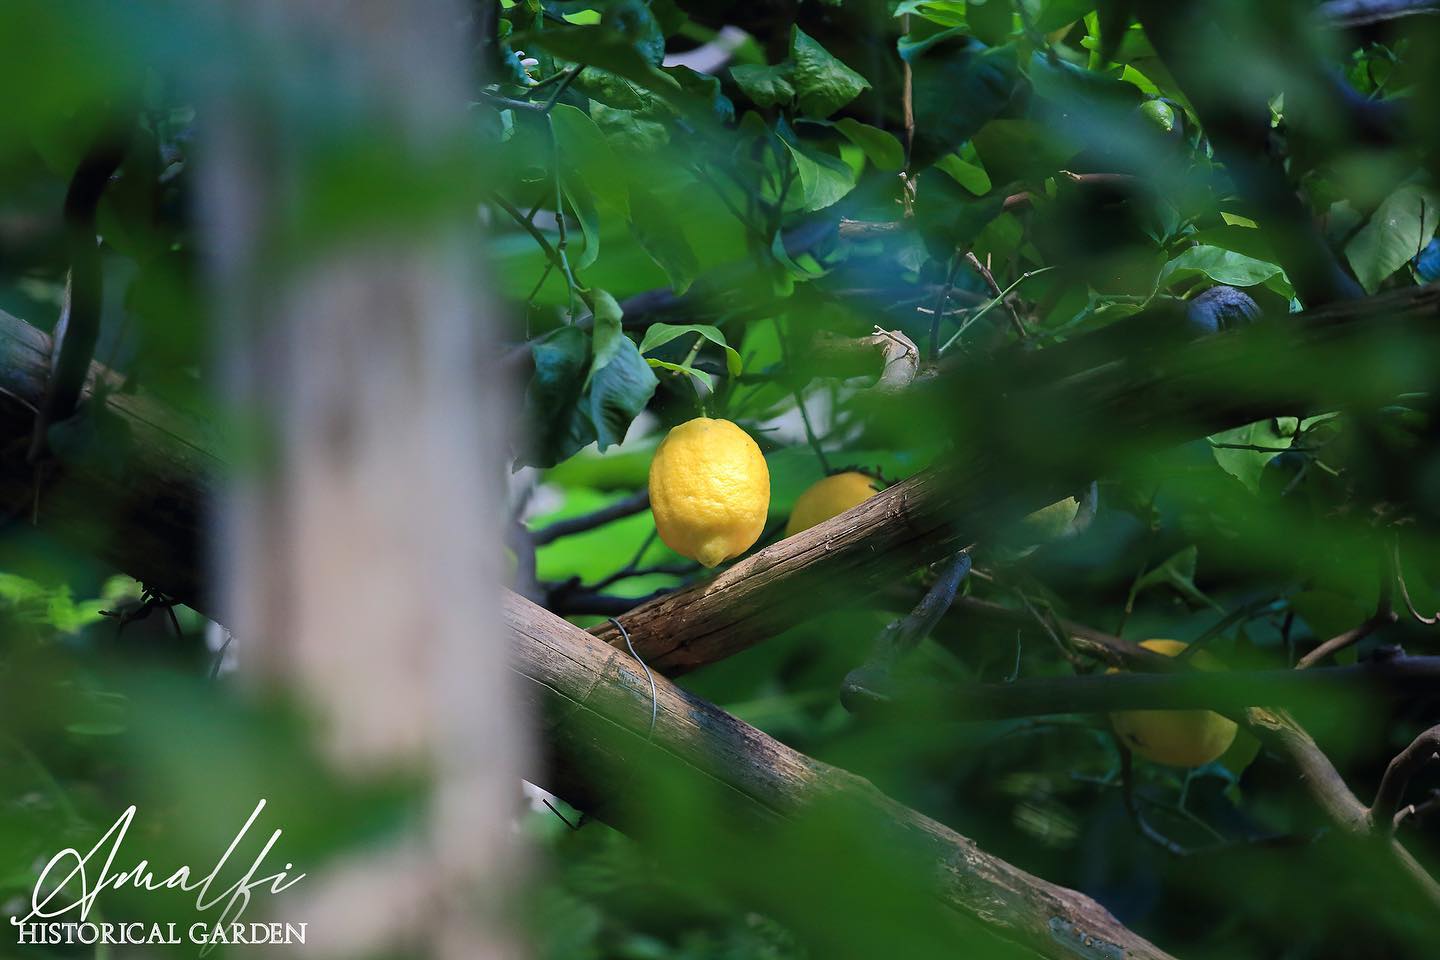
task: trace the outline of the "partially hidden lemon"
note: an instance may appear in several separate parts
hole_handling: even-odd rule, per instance
[[[785,536],[789,537],[842,513],[865,501],[878,492],[874,479],[862,473],[850,471],[823,478],[805,490],[797,499],[786,527]]]
[[[674,427],[657,448],[648,474],[651,506],[658,534],[671,549],[710,568],[747,550],[759,537],[766,522],[770,492],[768,467],[756,442],[732,421],[700,417]]]
[[[1157,763],[1180,767],[1198,767],[1217,759],[1229,748],[1237,733],[1236,723],[1209,710],[1137,710],[1111,713],[1111,720],[1116,732],[1124,743],[1137,754]],[[1150,639],[1139,644],[1144,648],[1166,656],[1175,657],[1189,645],[1183,642],[1165,639]],[[1202,650],[1191,659],[1196,668],[1203,670],[1219,670],[1221,665]]]

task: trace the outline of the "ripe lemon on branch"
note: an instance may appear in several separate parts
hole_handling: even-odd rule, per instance
[[[805,490],[797,499],[786,527],[785,536],[789,537],[838,515],[865,501],[878,492],[876,481],[871,477],[855,471],[848,471],[823,478]]]
[[[1137,710],[1111,713],[1111,720],[1117,734],[1130,749],[1153,762],[1180,767],[1199,767],[1220,757],[1236,738],[1237,724],[1225,717],[1208,710]],[[1141,642],[1140,647],[1173,658],[1189,645],[1183,642],[1165,639],[1152,639]],[[1221,669],[1219,663],[1203,651],[1198,651],[1191,659],[1197,669],[1212,671]]]
[[[651,506],[658,534],[671,549],[710,568],[747,550],[760,536],[767,517],[770,493],[769,472],[763,456],[755,441],[732,421],[700,417],[674,427],[657,448],[648,474]]]

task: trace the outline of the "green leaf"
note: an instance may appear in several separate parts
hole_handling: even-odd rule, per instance
[[[993,119],[974,135],[973,143],[977,154],[993,183],[1009,183],[1017,180],[1034,181],[1050,177],[1081,150],[1081,145],[1054,129],[1030,119]]]
[[[741,357],[735,349],[729,346],[724,335],[717,327],[710,325],[678,325],[663,323],[655,323],[648,327],[639,347],[639,351],[643,355],[688,333],[694,333],[723,348],[725,352],[727,370],[730,376],[738,376],[742,369]]]
[[[1279,454],[1272,452],[1230,449],[1213,446],[1213,444],[1230,444],[1289,449],[1294,441],[1294,422],[1292,417],[1288,433],[1284,424],[1268,419],[1210,436],[1213,454],[1218,465],[1253,493],[1259,493],[1260,479],[1266,465]]]
[[[663,72],[620,31],[603,26],[551,25],[542,30],[529,31],[518,35],[512,44],[528,51],[534,48],[540,48],[572,62],[598,68],[637,84],[646,89],[663,94],[679,92],[679,84]],[[586,79],[587,69],[579,79]]]
[[[883,171],[898,171],[904,166],[904,150],[898,138],[883,130],[847,117],[836,121],[835,127],[864,152],[866,156],[877,169]]]
[[[1177,281],[1200,275],[1206,276],[1218,283],[1240,287],[1261,284],[1284,273],[1278,265],[1218,247],[1203,244],[1190,247],[1166,264],[1160,273],[1159,283],[1163,287]]]
[[[700,271],[700,265],[680,225],[675,219],[678,211],[663,204],[651,193],[637,189],[631,195],[631,224],[633,233],[649,255],[665,273],[675,293],[684,294]]]
[[[601,102],[591,101],[591,115],[616,150],[628,154],[643,154],[663,148],[669,141],[669,134],[663,123],[654,120],[635,110],[616,108]]]
[[[624,216],[629,213],[629,172],[615,152],[605,134],[591,117],[579,109],[564,103],[556,103],[550,115],[563,166],[566,172],[583,181],[597,200]]]
[[[524,399],[525,420],[531,425],[530,442],[517,459],[520,465],[551,466],[567,458],[596,439],[595,429],[580,402],[585,370],[590,352],[590,340],[581,329],[567,325],[530,342],[534,371]]]
[[[597,67],[589,67],[582,73],[573,86],[593,101],[620,110],[634,111],[648,118],[673,116],[674,112],[664,98],[645,85],[623,76]]]
[[[996,45],[1003,43],[1008,39],[1012,31],[1014,20],[1014,11],[1012,0],[971,0],[966,5],[965,15],[967,24],[975,37],[987,44]]]
[[[623,0],[606,5],[601,21],[604,26],[612,29],[627,41],[651,64],[658,65],[662,62],[665,50],[665,34],[648,6],[639,0]]]
[[[824,119],[849,102],[870,86],[866,79],[833,56],[796,25],[792,32],[790,56],[793,63],[792,83],[796,92],[800,111],[811,118]]]
[[[1028,68],[1028,78],[1036,95],[1058,105],[1072,123],[1087,123],[1099,120],[1113,123],[1131,109],[1143,101],[1143,96],[1137,87],[1120,79],[1082,68],[1061,60],[1054,60],[1037,50],[1031,57]]]
[[[1208,606],[1224,611],[1221,607],[1197,588],[1194,582],[1198,558],[1198,546],[1192,545],[1179,551],[1137,580],[1131,592],[1131,597],[1146,589],[1156,586],[1169,586],[1196,605]]]
[[[675,372],[690,375],[702,383],[709,389],[713,391],[714,387],[713,379],[709,373],[681,363],[675,363],[654,358],[646,358],[646,362],[652,367],[661,368]]]
[[[925,48],[912,62],[914,73],[916,135],[911,160],[916,168],[928,166],[972,137],[1010,102],[1020,77],[1014,45],[990,48],[961,36]]]
[[[940,158],[934,166],[949,175],[957,183],[976,196],[981,196],[989,192],[992,186],[991,180],[982,166],[964,160],[956,154],[952,153]]]
[[[773,66],[742,64],[731,67],[731,74],[736,83],[751,101],[761,108],[790,104],[795,96],[795,90],[790,81],[791,65],[787,63]]]
[[[715,121],[721,123],[731,123],[735,116],[735,108],[731,100],[723,94],[719,77],[700,73],[685,65],[675,65],[661,68],[676,81],[686,95],[681,102],[688,116],[704,121]]]
[[[580,225],[584,243],[583,248],[578,255],[573,258],[571,265],[574,270],[582,270],[595,262],[600,252],[600,222],[594,196],[584,181],[572,176],[562,178],[562,188],[574,214]]]
[[[946,27],[963,26],[967,21],[967,4],[962,0],[903,0],[894,9],[894,16],[898,17],[908,14],[914,14],[932,23]]]
[[[801,208],[806,211],[815,211],[831,206],[849,193],[856,185],[854,172],[843,161],[813,149],[803,143],[788,127],[781,125],[778,132],[796,164],[801,191]]]
[[[633,419],[642,411],[653,395],[658,382],[633,341],[624,333],[621,325],[622,311],[615,299],[605,290],[590,291],[589,298],[594,316],[593,350],[594,358],[585,383],[589,414],[602,453],[609,445],[621,442]]]
[[[999,195],[976,199],[949,178],[932,178],[926,184],[926,203],[916,205],[916,225],[932,257],[944,261],[958,248],[969,249],[982,231],[1001,215],[1005,198]]]
[[[1035,29],[1043,33],[1049,33],[1081,19],[1096,9],[1098,0],[1046,0],[1034,22]]]
[[[1383,281],[1420,252],[1434,235],[1440,219],[1440,193],[1415,184],[1406,184],[1388,196],[1380,205],[1362,229],[1350,240],[1345,249],[1346,256],[1358,279],[1367,292],[1374,293]]]
[[[1258,229],[1232,224],[1197,231],[1186,238],[1196,244],[1223,248],[1263,262],[1275,264],[1276,258],[1273,249],[1264,233]]]

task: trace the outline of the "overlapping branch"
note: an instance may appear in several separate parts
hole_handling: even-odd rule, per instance
[[[833,818],[840,825],[831,841],[841,848],[863,845],[878,832],[893,837],[931,879],[931,892],[943,911],[965,925],[977,920],[1042,957],[1123,956],[1137,960],[1161,960],[1169,955],[1121,925],[1091,898],[1040,879],[984,852],[968,839],[884,796],[866,780],[806,757],[659,677],[652,697],[649,679],[637,662],[515,594],[507,594],[504,614],[513,638],[514,667],[544,719],[551,763],[532,777],[589,812],[645,839],[662,818],[646,811],[653,800],[650,775],[686,785],[688,797],[723,796],[724,806],[737,820],[763,828],[808,817]]]
[[[621,617],[641,655],[670,675],[724,658],[803,621],[824,604],[857,601],[919,565],[941,560],[1003,522],[1052,501],[1113,465],[1106,457],[1123,455],[1113,438],[1141,447],[1195,438],[1286,411],[1334,409],[1349,403],[1369,403],[1424,386],[1425,370],[1406,372],[1377,354],[1377,347],[1393,337],[1422,345],[1440,338],[1440,288],[1426,286],[1364,300],[1343,302],[1215,337],[1179,342],[1164,339],[1165,315],[1147,312],[1107,330],[1038,352],[1016,351],[991,362],[949,367],[931,382],[937,404],[952,398],[942,392],[957,383],[975,405],[1010,397],[992,409],[1010,437],[1058,437],[1065,448],[1047,451],[1046,469],[1017,472],[1009,460],[980,449],[963,461],[901,481],[847,513],[750,555],[707,581],[640,606]],[[593,632],[616,645],[620,632],[607,623]],[[1349,372],[1343,382],[1316,372],[1342,368]]]
[[[1148,349],[1132,328],[1102,333],[1037,353],[1017,352],[986,371],[960,367],[936,379],[970,383],[979,395],[1025,397],[1010,427],[1030,417],[1066,432],[1073,444],[1053,453],[1058,469],[1019,484],[1014,474],[978,454],[961,467],[948,467],[910,479],[870,499],[850,513],[787,539],[728,569],[709,583],[662,598],[622,617],[639,653],[662,668],[684,670],[721,658],[803,621],[820,603],[853,599],[928,560],[940,560],[966,544],[974,533],[1048,501],[1104,468],[1102,438],[1124,435],[1136,443],[1159,443],[1252,421],[1278,408],[1295,411],[1398,393],[1418,385],[1410,381],[1426,373],[1387,362],[1393,354],[1366,348],[1370,342],[1393,343],[1397,337],[1430,349],[1440,339],[1440,289],[1412,289],[1186,344],[1179,350]],[[197,561],[208,485],[220,474],[201,427],[139,395],[107,395],[102,412],[122,422],[131,441],[111,464],[96,460],[66,465],[40,496],[40,520],[80,541],[149,585],[205,609]],[[557,619],[522,605],[544,628],[526,634],[536,641],[521,666],[563,715],[596,712],[600,704],[614,700],[629,719],[597,728],[619,730],[615,744],[570,739],[567,770],[603,794],[613,788],[649,719],[649,685],[621,652],[577,641],[580,634]],[[978,854],[963,839],[776,745],[664,684],[676,707],[675,725],[715,717],[715,740],[657,722],[656,742],[672,762],[738,787],[759,776],[791,803],[833,794],[832,785],[866,799],[861,806],[909,824],[934,844],[933,855],[964,849],[963,863],[973,867]],[[1360,804],[1308,735],[1280,712],[1250,709],[1250,728],[1293,761],[1327,814],[1354,833],[1370,831],[1370,807]],[[24,440],[36,400],[43,391],[47,337],[12,318],[0,315],[0,437]],[[1067,918],[1093,915],[1066,899],[1075,895],[1046,886],[1026,885],[1006,901],[1002,924],[1016,924],[1011,934],[1029,943],[1038,922],[1061,918],[1047,935],[1094,936],[1085,923]],[[0,468],[0,497],[34,497],[30,474],[7,457]],[[1343,358],[1354,381],[1317,386],[1314,373]],[[1112,647],[1095,631],[1074,633],[1122,662],[1134,656],[1124,643]],[[776,770],[798,763],[805,790],[774,781]],[[975,876],[948,874],[944,878],[958,903]],[[1395,844],[1396,857],[1419,877],[1425,876],[1410,856]],[[555,671],[589,679],[560,689]],[[1129,935],[1121,929],[1099,934],[1115,941]],[[536,633],[568,638],[563,644],[545,642]],[[550,730],[554,744],[564,746],[563,734]],[[1070,902],[1069,913],[1048,913]]]

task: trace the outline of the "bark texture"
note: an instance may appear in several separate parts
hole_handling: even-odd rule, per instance
[[[630,831],[645,834],[654,797],[634,772],[656,762],[695,791],[725,790],[727,806],[740,818],[763,824],[845,813],[841,821],[857,830],[883,830],[914,855],[926,857],[933,897],[963,920],[977,921],[1038,955],[1053,958],[1165,958],[1169,955],[1123,926],[1092,899],[1029,874],[979,849],[971,840],[883,795],[868,781],[800,754],[711,704],[694,697],[662,677],[650,678],[639,663],[517,594],[505,598],[505,618],[512,637],[512,663],[545,718],[545,741],[550,752],[549,772],[537,774],[550,789]],[[860,839],[841,834],[833,840],[840,850]]]

